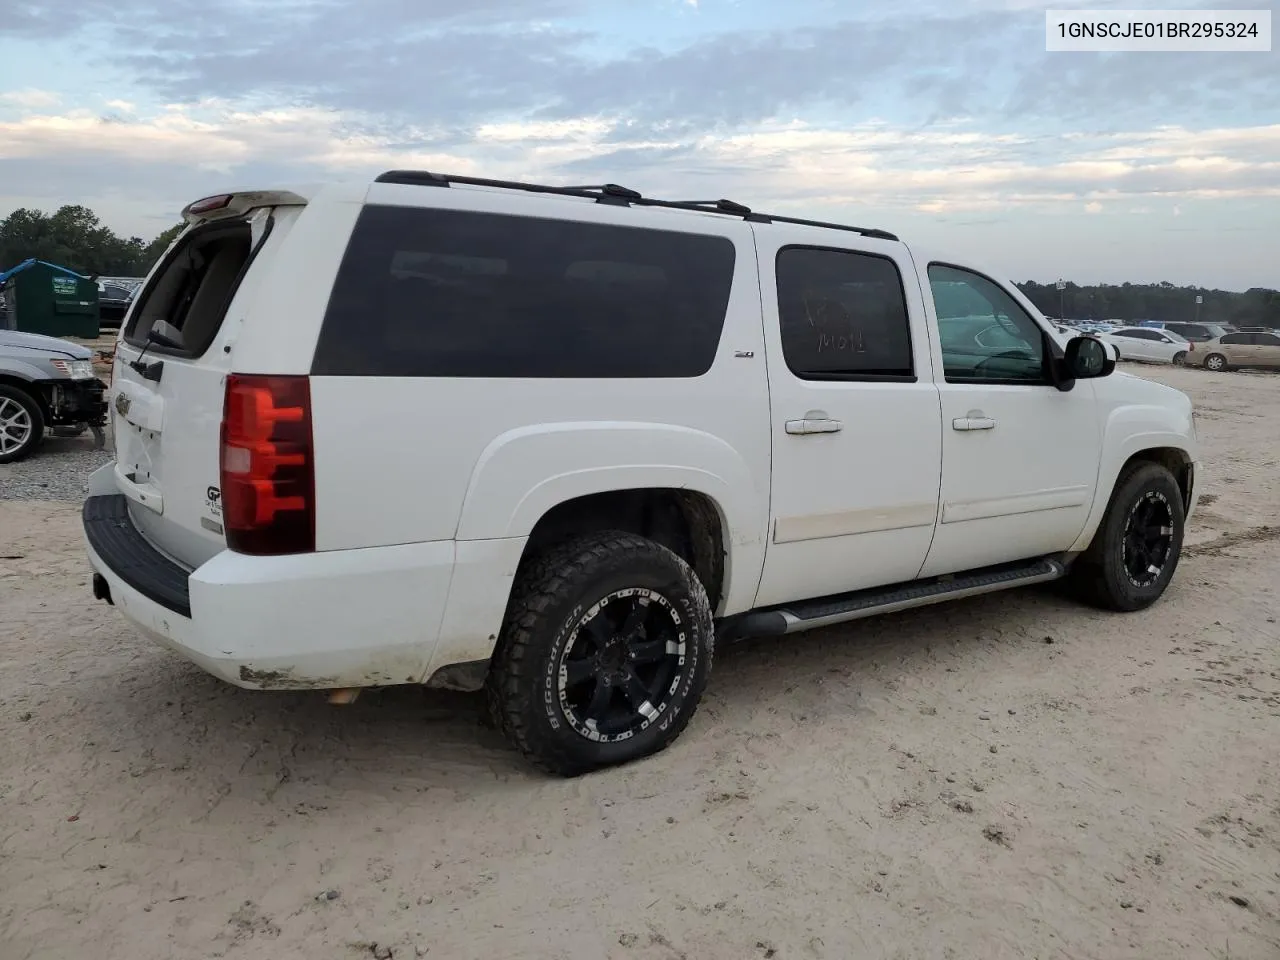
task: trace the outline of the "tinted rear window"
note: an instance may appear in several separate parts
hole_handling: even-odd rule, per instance
[[[913,378],[913,367],[907,308],[900,273],[892,260],[870,253],[806,247],[785,247],[776,257],[776,275],[783,354],[789,369],[801,379]]]
[[[361,213],[337,276],[314,359],[313,373],[320,375],[452,377],[609,378],[697,377],[709,371],[718,347],[734,273],[735,248],[728,238],[641,228],[460,211],[370,205]]]

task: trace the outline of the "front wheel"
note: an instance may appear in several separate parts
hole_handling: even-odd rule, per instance
[[[0,384],[0,463],[9,463],[21,460],[30,455],[43,440],[45,428],[43,413],[38,402],[32,395],[17,387]]]
[[[1139,462],[1129,467],[1118,480],[1106,513],[1090,547],[1073,565],[1071,579],[1077,593],[1083,600],[1101,608],[1124,612],[1141,610],[1153,604],[1165,591],[1178,564],[1183,539],[1185,514],[1180,488],[1171,472],[1163,465]]]
[[[1227,362],[1225,357],[1220,354],[1215,353],[1208,356],[1205,361],[1205,367],[1209,370],[1215,372],[1220,372],[1227,369]]]
[[[678,555],[651,540],[624,532],[605,532],[574,539],[529,564],[517,578],[488,682],[491,711],[515,746],[534,763],[557,775],[572,776],[659,752],[675,740],[691,720],[708,678],[714,649],[714,630],[707,595],[695,574]]]
[[[1185,364],[1187,355],[1185,351],[1180,351],[1175,353],[1172,359],[1173,365],[1182,366]]]

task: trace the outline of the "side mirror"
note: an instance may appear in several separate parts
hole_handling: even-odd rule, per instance
[[[1101,341],[1091,336],[1077,336],[1068,341],[1064,351],[1063,366],[1065,375],[1071,379],[1084,379],[1108,376],[1115,370],[1115,362],[1106,345]]]

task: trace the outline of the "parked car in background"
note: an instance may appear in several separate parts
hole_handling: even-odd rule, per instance
[[[1145,328],[1166,330],[1177,334],[1194,343],[1200,343],[1215,339],[1229,332],[1224,326],[1218,324],[1183,322],[1151,322],[1140,325]]]
[[[1210,370],[1217,371],[1245,367],[1280,369],[1280,335],[1270,332],[1253,333],[1239,332],[1225,335],[1202,345],[1194,363]]]
[[[32,454],[44,439],[47,429],[73,436],[90,427],[101,445],[107,409],[104,397],[104,385],[96,376],[92,362],[92,352],[85,347],[57,338],[0,328],[0,464],[15,462]]]
[[[1145,362],[1181,364],[1195,351],[1195,346],[1187,338],[1168,330],[1137,327],[1127,327],[1108,333],[1098,334],[1099,338],[1118,346],[1121,359]]]
[[[99,298],[99,322],[101,327],[116,329],[122,324],[137,288],[137,283],[106,278],[98,278]]]
[[[1050,321],[1056,332],[1062,335],[1061,342],[1065,343],[1069,338],[1086,332],[1076,322],[1060,321]],[[1121,359],[1119,348],[1116,344],[1104,341],[1104,343],[1108,349],[1113,359],[1117,361]]]

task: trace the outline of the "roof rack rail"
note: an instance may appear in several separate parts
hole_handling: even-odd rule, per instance
[[[900,240],[895,234],[879,229],[755,212],[750,207],[725,199],[706,201],[674,201],[645,197],[639,192],[617,184],[578,186],[560,186],[442,174],[416,170],[391,170],[377,176],[375,182],[407,185],[449,187],[454,184],[510,189],[536,193],[578,197],[612,205],[627,206],[635,205],[678,209],[735,216],[754,223],[784,223],[854,232],[867,237],[895,241]]]

